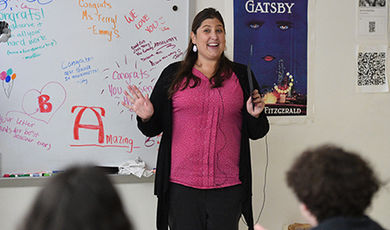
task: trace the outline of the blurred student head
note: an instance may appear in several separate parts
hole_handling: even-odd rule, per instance
[[[346,151],[336,146],[330,145],[324,145],[317,148],[306,150],[297,158],[287,173],[287,184],[293,191],[301,203],[300,207],[303,214],[310,223],[314,226],[327,219],[334,217],[359,217],[364,215],[365,211],[371,203],[373,196],[380,187],[379,181],[367,162],[358,155],[354,153]]]
[[[22,230],[131,230],[133,229],[129,220],[126,215],[119,196],[116,190],[108,177],[101,169],[91,166],[74,166],[57,175],[53,176],[39,193],[29,212],[22,226]]]

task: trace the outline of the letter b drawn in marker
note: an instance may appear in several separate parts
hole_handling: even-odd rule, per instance
[[[48,113],[52,111],[52,104],[48,102],[50,100],[50,96],[46,95],[43,94],[38,97],[38,102],[41,114],[42,113]]]

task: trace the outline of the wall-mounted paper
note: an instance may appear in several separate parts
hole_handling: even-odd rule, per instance
[[[360,46],[358,47],[357,64],[357,73],[356,86],[358,92],[389,92],[388,86],[387,73],[386,66],[388,62],[387,59],[387,48],[386,44],[381,46],[368,46],[370,47]]]
[[[360,0],[358,8],[358,31],[357,35],[359,40],[367,38],[374,39],[380,39],[387,40],[388,16],[388,12],[387,7],[386,0]]]

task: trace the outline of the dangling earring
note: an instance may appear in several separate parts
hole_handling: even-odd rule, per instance
[[[193,52],[196,53],[197,51],[198,50],[196,45],[194,44],[192,48]]]

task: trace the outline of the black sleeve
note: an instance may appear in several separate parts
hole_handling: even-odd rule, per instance
[[[154,108],[154,113],[151,118],[147,122],[143,122],[141,118],[137,116],[137,122],[139,130],[146,136],[152,137],[160,134],[163,130],[163,126],[164,118],[167,112],[171,112],[169,108],[168,89],[170,85],[172,77],[174,76],[177,64],[174,63],[165,68],[158,79],[150,97],[151,102]]]
[[[270,128],[269,123],[264,110],[261,113],[258,118],[256,118],[249,114],[246,108],[246,102],[248,99],[250,94],[249,91],[249,83],[248,79],[247,66],[239,64],[235,64],[234,71],[238,77],[243,90],[244,100],[244,106],[243,111],[244,121],[247,124],[243,127],[246,127],[249,138],[255,140],[264,137],[268,132]],[[258,89],[260,91],[259,85],[252,71],[251,72],[254,89]]]
[[[250,138],[254,140],[264,137],[268,132],[270,127],[269,123],[264,110],[261,112],[258,118],[256,118],[249,114],[246,109],[246,103],[245,105],[245,110],[248,117],[246,120],[247,121],[247,125],[249,137]],[[254,89],[258,89],[260,93],[260,91],[258,83],[252,71],[252,74]],[[246,100],[248,99],[247,97]]]
[[[251,139],[255,140],[263,137],[268,133],[269,129],[270,128],[269,123],[264,111],[263,110],[258,118],[256,118],[247,113],[248,118],[246,119],[247,125],[247,131],[250,139]]]

